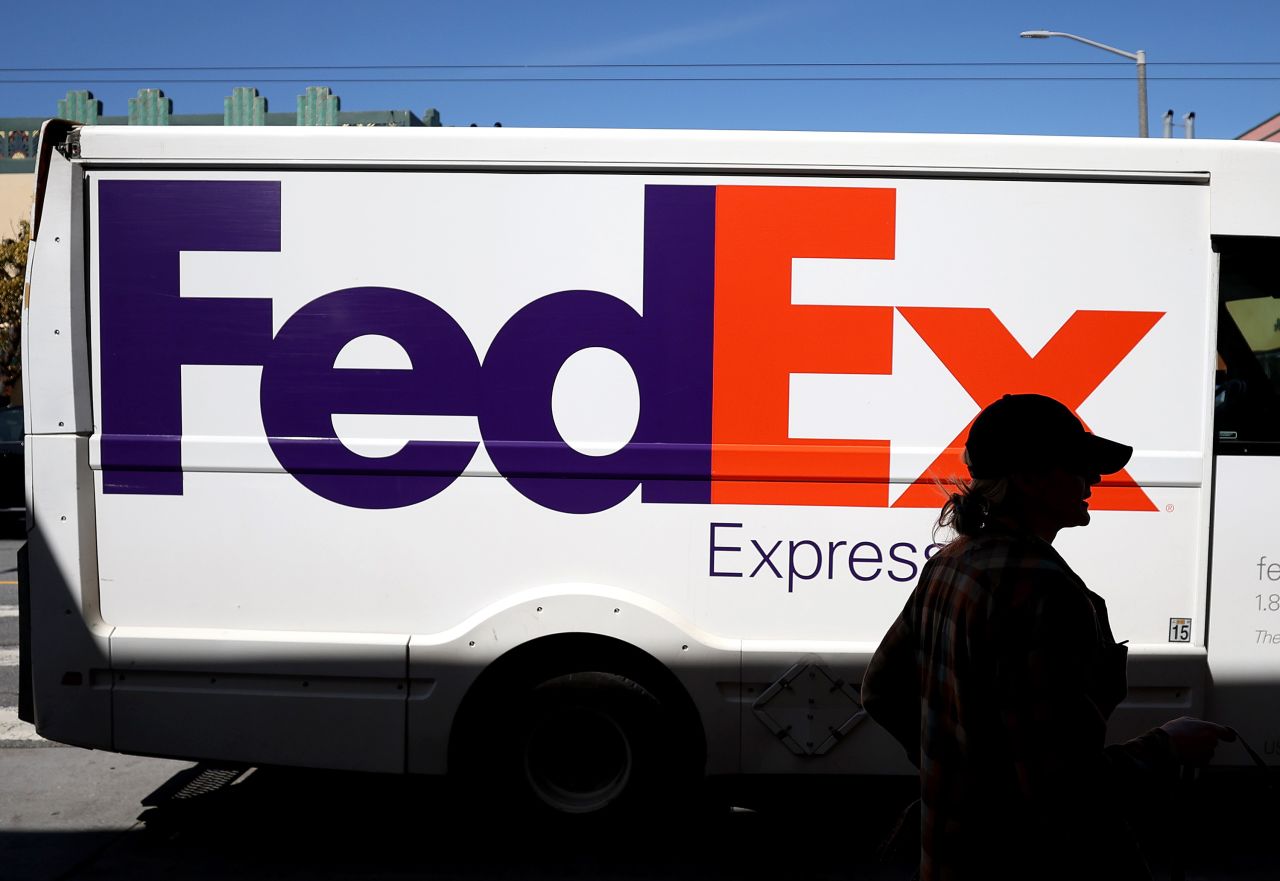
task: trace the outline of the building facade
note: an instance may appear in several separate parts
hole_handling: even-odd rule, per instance
[[[103,115],[103,103],[86,90],[72,90],[58,102],[56,117],[90,125],[126,125],[369,126],[402,127],[441,126],[440,115],[434,108],[428,108],[419,116],[408,110],[342,111],[339,97],[323,86],[310,86],[297,98],[295,112],[269,112],[267,98],[251,87],[237,87],[226,97],[222,114],[173,114],[173,101],[159,89],[140,89],[136,97],[130,98],[127,115]],[[0,117],[0,239],[16,235],[20,221],[29,218],[34,194],[34,175],[39,146],[39,131],[45,117]]]
[[[1236,139],[1280,142],[1280,112],[1270,118],[1260,123],[1244,133]]]

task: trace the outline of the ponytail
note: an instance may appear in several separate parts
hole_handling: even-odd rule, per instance
[[[989,525],[993,512],[998,510],[1005,501],[1009,487],[1008,478],[963,480],[955,477],[952,482],[953,490],[942,506],[935,527],[935,535],[938,530],[951,529],[960,537],[975,537],[981,534]],[[964,460],[968,464],[967,452]]]

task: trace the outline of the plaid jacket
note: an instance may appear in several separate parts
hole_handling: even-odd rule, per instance
[[[1104,747],[1106,719],[1125,695],[1125,647],[1114,643],[1103,599],[1090,591],[1049,544],[1031,535],[994,532],[975,538],[957,538],[925,564],[918,585],[872,659],[863,683],[862,698],[868,713],[902,743],[921,772],[921,878],[925,881],[961,879],[1148,878],[1149,874],[1120,811],[1129,785],[1152,773],[1174,770],[1166,735],[1157,730],[1125,744]]]

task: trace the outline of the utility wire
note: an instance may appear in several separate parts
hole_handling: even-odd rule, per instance
[[[250,79],[256,84],[315,83],[318,79],[328,83],[460,83],[465,84],[488,83],[508,84],[525,83],[679,83],[715,82],[786,83],[849,82],[1030,82],[1051,81],[1085,83],[1092,82],[1132,82],[1133,76],[1062,76],[1052,75],[1030,76],[804,76],[786,77],[756,76],[622,77],[598,76],[531,77],[329,77],[319,75],[303,78],[213,77],[156,77],[101,78],[91,77],[34,79],[16,79],[0,78],[0,85],[31,84],[133,84],[159,81],[163,83],[205,83],[212,84],[240,82]],[[1147,76],[1150,82],[1209,82],[1280,81],[1280,76],[1228,76]]]
[[[25,67],[0,67],[0,73],[61,73],[118,72],[307,71],[370,70],[495,70],[670,69],[745,69],[885,68],[992,67],[1060,67],[1129,66],[1131,62],[1121,61],[949,61],[945,62],[862,62],[686,63],[642,63],[620,64],[592,63],[568,64],[465,64],[267,65]],[[1149,61],[1148,67],[1171,66],[1280,66],[1280,60],[1247,60],[1243,61]]]

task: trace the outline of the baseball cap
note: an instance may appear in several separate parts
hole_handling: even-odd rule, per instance
[[[965,445],[971,477],[982,479],[1002,478],[1017,472],[1061,466],[1079,473],[1104,475],[1121,471],[1133,453],[1132,447],[1089,433],[1070,409],[1053,398],[1036,394],[1006,395],[983,409],[972,425]]]

